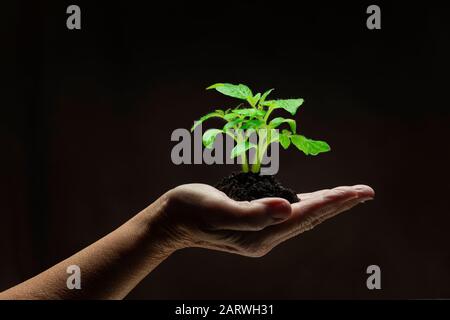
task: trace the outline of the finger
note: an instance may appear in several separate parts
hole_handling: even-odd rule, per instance
[[[326,192],[330,191],[330,189],[322,189],[324,190],[320,190],[308,193],[297,194],[297,195],[300,200],[301,201],[305,200],[321,195]]]
[[[329,213],[328,215],[322,217],[322,219],[316,220],[310,224],[306,224],[302,227],[296,228],[290,232],[286,232],[278,235],[278,237],[272,237],[272,247],[274,247],[285,241],[286,241],[306,231],[310,230],[322,222],[350,209],[363,202],[365,200],[358,199],[354,199],[348,201],[344,203],[334,211]]]
[[[365,197],[372,199],[375,197],[375,191],[370,186],[359,184],[361,185],[354,185],[352,188],[356,190],[358,193],[358,197],[362,198]]]
[[[241,202],[230,200],[225,202],[221,208],[220,207],[214,216],[214,221],[211,229],[218,230],[258,231],[263,229],[268,226],[280,223],[288,219],[291,215],[292,210],[291,205],[287,200],[280,198],[265,198],[247,202]]]
[[[316,194],[316,196],[292,205],[292,214],[290,218],[284,222],[278,225],[269,227],[254,235],[253,241],[264,243],[268,246],[275,245],[310,229],[344,211],[348,210],[358,204],[374,197],[374,191],[370,187],[358,185],[351,187],[339,187]]]
[[[335,188],[328,190],[324,190],[315,194],[310,196],[302,201],[293,205],[293,209],[296,211],[297,215],[304,217],[315,216],[319,216],[327,212],[328,208],[343,202],[359,197],[359,191],[353,187],[343,186],[340,187]]]
[[[355,199],[366,200],[374,197],[374,192],[372,188],[362,185],[351,186],[345,186],[335,188],[295,204],[293,208],[295,218],[293,220],[301,224],[317,224],[317,221],[324,221],[327,216],[336,212],[336,210],[344,203],[350,200]]]
[[[356,185],[354,186],[340,186],[333,189],[325,189],[312,192],[308,193],[303,193],[296,195],[298,196],[300,200],[305,200],[316,197],[321,196],[332,190],[338,190],[342,189],[344,190],[350,188],[351,188],[357,192],[362,192],[362,193],[366,192],[366,193],[374,195],[374,192],[372,188],[368,186],[364,185]]]
[[[259,257],[265,254],[281,243],[307,230],[307,228],[292,228],[288,229],[284,226],[288,223],[288,221],[276,226],[270,226],[259,232],[237,231],[232,231],[234,235],[234,242],[230,242],[224,247],[222,239],[229,237],[229,231],[220,231],[227,233],[221,235],[220,240],[215,245],[211,244],[211,249],[213,249],[237,254],[241,254],[246,256]],[[339,212],[345,211],[358,204],[360,200],[354,199],[344,203],[340,208],[336,210],[336,214]]]

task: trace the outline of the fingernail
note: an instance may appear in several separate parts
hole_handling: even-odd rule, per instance
[[[251,202],[259,203],[263,204],[270,212],[269,213],[271,217],[277,220],[284,220],[288,218],[291,214],[291,206],[289,202],[287,200],[279,198],[261,198],[263,199],[258,199]]]
[[[373,199],[375,192],[370,186],[364,185],[356,185],[352,187],[354,188],[353,189],[357,191],[361,197],[362,196],[369,197]]]

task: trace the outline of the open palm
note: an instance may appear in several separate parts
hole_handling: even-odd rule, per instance
[[[374,190],[367,185],[344,186],[308,193],[299,194],[300,202],[292,204],[282,198],[267,198],[250,201],[233,201],[222,192],[208,185],[202,184],[186,184],[173,189],[167,193],[167,207],[164,226],[174,241],[180,247],[201,247],[255,257],[263,256],[280,243],[314,227],[324,221],[365,201],[374,198]]]

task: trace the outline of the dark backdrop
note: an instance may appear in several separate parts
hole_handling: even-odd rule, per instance
[[[279,180],[300,192],[356,183],[370,184],[376,191],[376,199],[282,245],[263,258],[253,259],[193,248],[174,254],[131,293],[132,298],[450,298],[448,143],[448,13],[436,4],[388,3],[376,2],[382,8],[382,30],[370,31],[365,26],[367,6],[372,3],[297,1],[291,4],[254,2],[194,2],[156,4],[152,1],[101,2],[73,1],[82,8],[82,31],[68,31],[65,26],[67,1],[5,1],[2,5],[1,51],[2,59],[1,133],[0,200],[0,290],[26,279],[84,247],[115,228],[174,186],[191,182],[213,183],[236,167],[199,165],[175,166],[170,162],[171,133],[175,128],[190,127],[192,121],[216,106],[228,105],[233,101],[203,89],[214,82],[245,83],[259,91],[274,87],[276,97],[303,97],[306,101],[297,116],[300,130],[310,137],[328,140],[333,152],[315,157],[305,157],[295,150],[282,151]],[[367,291],[365,268],[372,263],[382,267],[382,291]]]

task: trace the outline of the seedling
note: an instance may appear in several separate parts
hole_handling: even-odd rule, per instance
[[[206,148],[213,148],[214,142],[218,134],[226,134],[232,137],[236,144],[231,152],[231,158],[242,156],[242,172],[260,173],[261,162],[268,148],[271,143],[280,143],[285,150],[292,144],[307,155],[316,155],[320,153],[330,151],[330,146],[324,141],[310,139],[297,133],[297,125],[294,119],[280,117],[270,118],[272,112],[277,109],[283,109],[294,116],[304,101],[303,99],[287,99],[267,100],[273,89],[253,95],[252,90],[244,84],[235,85],[227,83],[217,83],[207,88],[207,90],[214,89],[223,94],[244,101],[233,109],[223,110],[219,109],[205,115],[195,122],[191,130],[192,132],[198,125],[211,118],[216,117],[224,119],[227,123],[220,129],[216,128],[205,131],[202,138],[203,144]],[[246,152],[254,148],[255,158],[250,162]],[[257,143],[252,143],[251,134],[257,134]],[[285,123],[289,129],[283,129],[280,134],[278,128]]]

